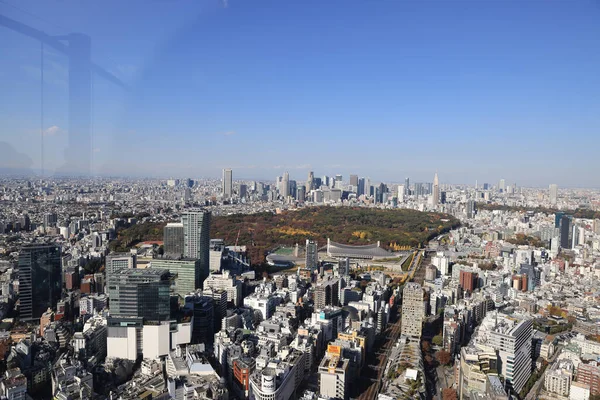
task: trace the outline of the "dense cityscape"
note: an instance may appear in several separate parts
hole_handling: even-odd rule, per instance
[[[600,119],[600,1],[241,0],[0,0],[0,400],[600,400]]]
[[[44,398],[67,399],[254,399],[258,400],[393,399],[592,399],[600,395],[600,309],[596,298],[600,274],[600,191],[587,189],[527,188],[505,182],[458,185],[442,183],[435,172],[432,182],[385,183],[354,175],[317,176],[309,171],[306,180],[292,180],[287,172],[272,182],[235,180],[234,171],[225,168],[221,180],[149,179],[3,178],[1,182],[0,242],[2,395],[9,399]],[[441,225],[426,233],[429,241],[407,244],[401,238],[409,232],[397,227],[397,242],[382,242],[376,226],[354,232],[356,244],[335,242],[335,231],[325,241],[306,230],[277,226],[286,243],[274,243],[261,260],[249,257],[254,243],[240,239],[241,228],[223,237],[214,237],[210,229],[218,219],[291,214],[323,210],[324,215],[341,208],[358,217],[366,212],[400,213],[411,209]],[[136,228],[143,234],[125,242],[122,238]]]

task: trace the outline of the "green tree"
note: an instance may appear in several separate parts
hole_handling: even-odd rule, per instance
[[[433,337],[432,341],[434,345],[438,346],[442,346],[443,344],[443,336],[441,335],[437,335]]]

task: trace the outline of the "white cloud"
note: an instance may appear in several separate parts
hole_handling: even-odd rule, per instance
[[[61,128],[55,125],[54,125],[44,130],[43,135],[46,136],[54,136],[62,131]]]
[[[218,135],[225,136],[231,136],[236,134],[236,132],[234,131],[227,131],[223,132],[219,132]]]

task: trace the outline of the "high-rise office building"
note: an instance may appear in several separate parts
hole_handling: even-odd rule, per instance
[[[143,269],[121,269],[114,272],[108,284],[108,291],[110,302],[110,313],[112,317],[141,318],[153,321],[164,321],[170,319],[170,273],[166,270],[147,268]]]
[[[364,179],[364,195],[368,197],[372,195],[372,190],[370,178],[369,179],[368,177]]]
[[[560,245],[562,249],[572,249],[572,217],[564,214],[561,218],[559,231],[560,235]]]
[[[51,244],[37,245],[27,245],[21,248],[18,261],[19,275],[20,319],[26,321],[38,320],[48,308],[54,308],[61,297],[62,285],[61,250],[60,246]]]
[[[365,178],[360,178],[358,181],[357,187],[356,190],[357,196],[361,196],[361,195],[365,194]]]
[[[183,223],[167,223],[163,231],[164,249],[164,253],[169,255],[178,256],[183,255],[184,251],[184,232]]]
[[[314,184],[314,175],[313,171],[308,172],[308,176],[306,184],[306,191],[309,192],[314,189],[315,189]]]
[[[343,189],[342,184],[342,176],[339,174],[338,173],[335,177],[335,181],[333,183],[333,187],[337,189]]]
[[[358,185],[358,176],[356,175],[350,175],[350,180],[349,184],[356,188]]]
[[[210,212],[200,209],[189,209],[182,214],[182,221],[184,229],[184,256],[187,258],[194,258],[201,260],[201,268],[204,276],[208,276],[210,256]]]
[[[182,299],[187,295],[202,287],[203,282],[208,276],[201,268],[200,260],[196,259],[180,259],[156,258],[151,261],[150,267],[156,269],[168,270],[171,274],[174,281],[174,285],[172,285],[172,291]]]
[[[223,169],[222,187],[223,197],[226,198],[231,198],[233,194],[233,184],[232,169]]]
[[[408,177],[406,177],[405,180],[405,185],[404,183],[405,191],[405,195],[408,196],[410,195],[410,182]]]
[[[403,290],[402,301],[402,321],[401,334],[412,338],[421,339],[422,327],[423,318],[425,313],[424,306],[423,290],[420,284],[411,282],[406,284]]]
[[[185,310],[193,316],[192,343],[203,343],[208,344],[214,342],[214,329],[215,331],[214,317],[215,311],[213,298],[205,295],[201,292],[190,294],[185,297]]]
[[[437,171],[434,176],[433,186],[432,201],[434,206],[438,205],[440,196],[439,191],[439,183]]]
[[[290,184],[289,173],[285,172],[282,178],[281,183],[280,189],[280,193],[285,199],[290,193]]]
[[[556,184],[550,184],[549,187],[549,198],[551,205],[555,205],[557,204],[558,192],[558,185]]]
[[[305,268],[313,270],[318,267],[318,246],[316,241],[306,239],[305,258]]]
[[[474,217],[476,214],[476,201],[472,199],[471,199],[467,201],[467,206],[466,210],[467,218],[474,218]]]
[[[500,363],[499,372],[505,377],[507,386],[512,388],[516,393],[520,392],[527,382],[531,375],[532,365],[532,341],[533,335],[532,324],[532,320],[528,319],[517,319],[499,318],[495,327],[490,333],[489,338],[489,345],[493,348],[497,350]]]
[[[319,282],[315,288],[314,300],[315,310],[322,310],[328,306],[337,306],[339,303],[339,279],[328,279],[330,280]]]
[[[404,202],[406,191],[405,186],[403,185],[399,185],[397,190],[397,194],[398,202],[400,203]]]
[[[239,187],[239,198],[242,199],[246,198],[247,194],[247,185],[245,184],[240,184]]]
[[[500,190],[498,191],[502,193],[506,192],[506,188],[505,179],[500,179],[498,189]]]
[[[296,192],[296,200],[298,200],[300,202],[304,202],[306,198],[306,187],[303,185],[299,185]]]
[[[473,292],[477,288],[478,278],[478,274],[474,272],[464,271],[460,271],[459,280],[460,285],[465,291],[469,292]]]
[[[58,217],[56,213],[48,213],[44,215],[44,217],[43,224],[44,222],[44,227],[48,228],[50,227],[54,227],[57,225]]]

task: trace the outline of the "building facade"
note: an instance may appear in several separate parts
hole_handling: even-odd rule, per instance
[[[20,250],[18,264],[19,270],[20,319],[27,321],[38,320],[49,308],[53,309],[61,297],[62,287],[62,277],[61,246],[50,244],[52,245],[31,245],[25,246]]]

